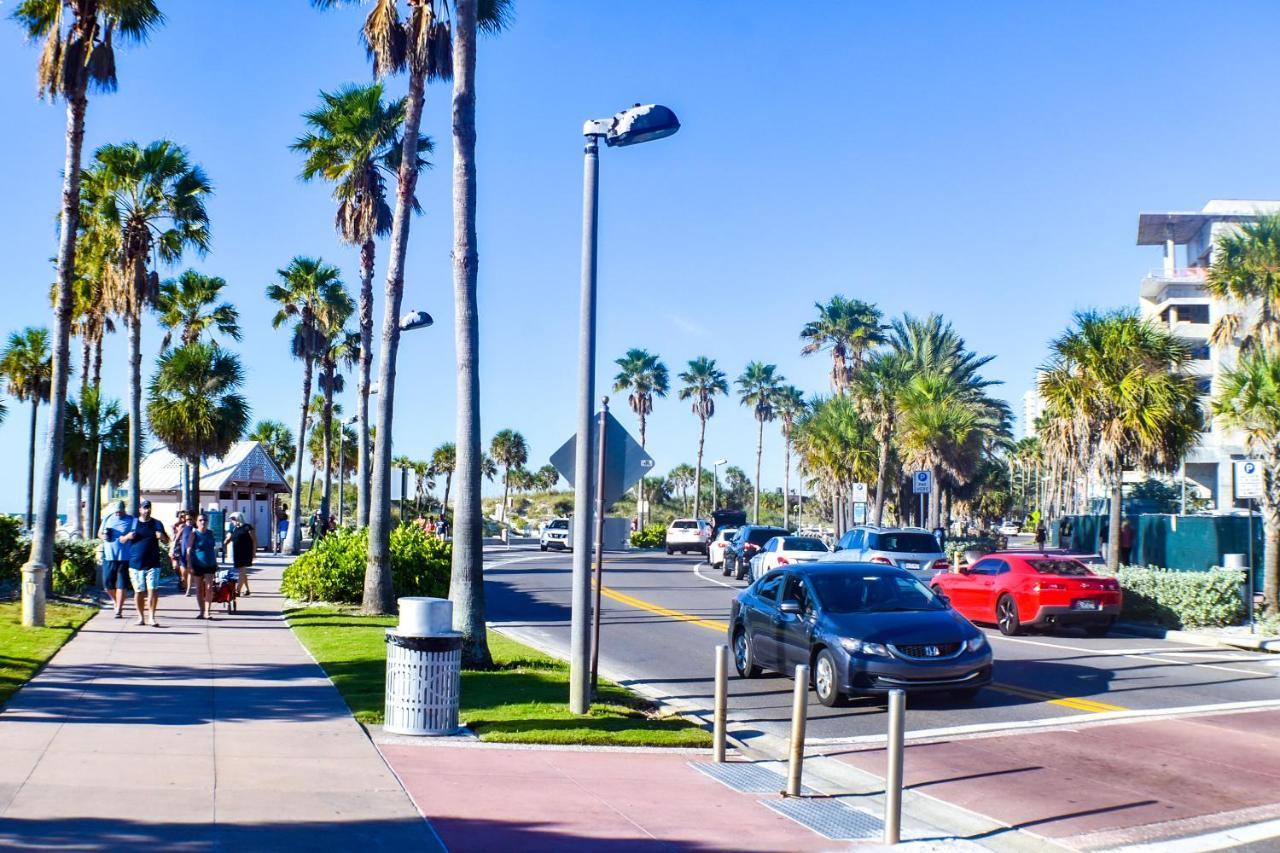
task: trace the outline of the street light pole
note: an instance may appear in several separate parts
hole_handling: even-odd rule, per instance
[[[575,505],[573,527],[573,564],[571,590],[570,683],[570,713],[587,714],[590,702],[589,650],[591,643],[591,551],[593,474],[592,467],[592,419],[594,404],[597,282],[599,144],[602,138],[609,147],[627,146],[670,136],[679,129],[679,122],[670,110],[660,105],[636,105],[605,119],[589,120],[584,124],[584,166],[577,433],[575,448]]]
[[[353,417],[347,421],[339,423],[339,461],[340,465],[339,482],[338,525],[342,528],[344,520],[345,494],[345,443],[344,439],[345,427],[355,424],[359,417]]]
[[[713,461],[713,499],[712,510],[713,518],[715,512],[718,508],[718,468],[727,463],[727,459],[722,458],[718,460]]]

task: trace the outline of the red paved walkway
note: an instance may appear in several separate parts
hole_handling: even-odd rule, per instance
[[[1075,846],[1088,834],[1109,831],[1112,837],[1137,841],[1160,838],[1163,829],[1148,825],[1201,818],[1225,812],[1276,804],[1280,797],[1280,711],[1260,711],[970,739],[907,746],[904,781],[919,791],[1009,824]],[[843,760],[872,773],[881,774],[885,765],[884,750],[874,749],[837,755]]]
[[[690,760],[706,760],[706,756],[681,753],[492,748],[486,746],[437,744],[420,746],[381,744],[380,749],[450,851],[562,851],[611,849],[626,851],[659,849],[793,851],[826,850],[848,846],[825,839],[759,804],[767,795],[738,793],[688,766]]]

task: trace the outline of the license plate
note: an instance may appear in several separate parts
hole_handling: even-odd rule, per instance
[[[902,562],[902,567],[910,569],[919,569],[921,564],[917,562]]]
[[[1099,610],[1099,602],[1092,600],[1077,600],[1073,602],[1073,606],[1075,609],[1086,610]]]

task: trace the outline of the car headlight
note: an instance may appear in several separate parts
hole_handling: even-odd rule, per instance
[[[987,641],[984,635],[980,634],[966,641],[967,650],[971,652],[978,652],[988,646]]]
[[[861,654],[871,656],[876,656],[889,657],[890,653],[885,645],[877,643],[870,643],[852,638],[842,638],[840,642],[843,648],[851,654]]]

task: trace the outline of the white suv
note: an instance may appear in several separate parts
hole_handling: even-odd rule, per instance
[[[545,552],[550,548],[569,550],[571,546],[569,540],[569,520],[564,518],[557,518],[547,523],[542,529],[539,540],[540,550]]]
[[[665,538],[666,554],[671,555],[677,550],[683,553],[692,551],[706,555],[712,529],[710,524],[706,521],[701,519],[675,519],[667,530]]]

